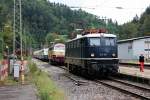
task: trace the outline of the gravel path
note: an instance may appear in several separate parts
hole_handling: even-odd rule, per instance
[[[38,67],[47,72],[50,74],[52,80],[55,82],[57,86],[63,90],[66,95],[66,96],[68,99],[66,100],[140,100],[129,95],[124,94],[113,89],[112,89],[100,84],[97,84],[93,81],[88,80],[80,78],[76,76],[74,76],[85,82],[86,80],[86,83],[79,86],[77,85],[67,77],[64,75],[68,73],[63,69],[58,67],[57,67],[49,65],[48,63],[42,62],[38,60],[33,59],[33,60],[38,66]]]
[[[15,86],[6,86],[0,87],[0,100],[38,100],[35,89],[32,85],[17,85]]]

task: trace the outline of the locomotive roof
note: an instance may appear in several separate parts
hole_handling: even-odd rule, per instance
[[[65,44],[61,43],[56,43],[52,45],[48,48],[52,48],[59,45],[65,46]]]
[[[90,34],[82,35],[81,36],[68,41],[66,42],[68,42],[82,38],[89,37],[115,37],[117,36],[113,34],[101,33],[94,33]]]

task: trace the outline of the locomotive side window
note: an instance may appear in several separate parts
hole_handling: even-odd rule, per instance
[[[69,48],[71,48],[71,41],[69,44]]]
[[[100,46],[100,38],[90,38],[90,46]]]
[[[74,43],[72,40],[71,44],[71,48],[74,48],[73,42]]]
[[[80,47],[80,40],[77,40],[77,47]]]
[[[108,46],[114,46],[115,44],[115,39],[113,38],[105,38],[105,45]]]
[[[75,48],[75,41],[73,41],[73,48]]]
[[[76,39],[74,42],[74,48],[76,48]]]
[[[70,42],[70,48],[72,48],[72,42]]]
[[[68,42],[67,44],[68,46],[68,50],[70,47],[70,46]]]

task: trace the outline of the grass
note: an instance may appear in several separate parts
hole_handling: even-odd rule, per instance
[[[50,80],[50,77],[49,79],[48,74],[42,71],[36,67],[36,64],[32,63],[29,64],[30,68],[30,73],[32,77],[33,78],[31,78],[33,82],[36,86],[38,90],[39,96],[41,100],[66,100],[62,98],[64,98],[64,95],[62,91],[58,90],[52,80]]]
[[[4,86],[13,85],[17,85],[19,83],[17,82],[13,79],[13,76],[8,76],[7,78],[2,81],[0,81],[0,86]]]
[[[2,60],[3,56],[2,57],[2,53],[0,53],[0,60]]]

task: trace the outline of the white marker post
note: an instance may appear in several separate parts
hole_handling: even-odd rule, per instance
[[[14,78],[17,82],[19,79],[19,74],[20,64],[14,64]]]

